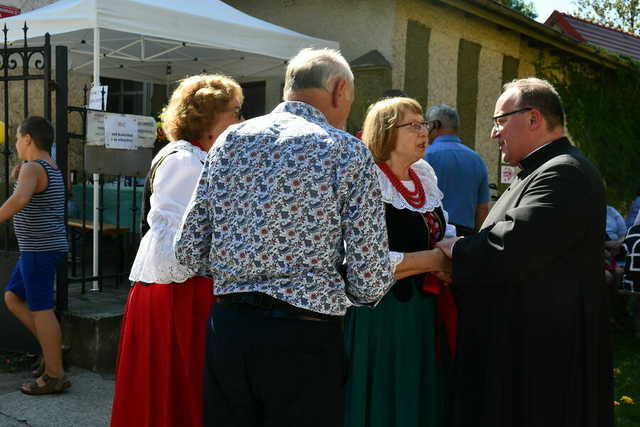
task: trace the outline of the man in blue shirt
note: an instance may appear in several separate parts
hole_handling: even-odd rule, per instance
[[[429,141],[430,145],[424,158],[434,169],[438,179],[438,185],[444,194],[443,205],[449,216],[449,222],[457,227],[459,235],[468,235],[479,229],[488,213],[489,192],[487,168],[478,153],[464,145],[458,135],[459,118],[455,109],[443,104],[434,106],[428,110],[427,115]]]

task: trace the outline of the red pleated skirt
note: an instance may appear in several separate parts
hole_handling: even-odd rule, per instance
[[[200,277],[194,277],[181,284],[135,284],[131,289],[126,306],[122,324],[116,373],[116,380],[111,423],[111,427],[202,427],[202,394],[206,325],[211,306],[215,300],[212,279]]]

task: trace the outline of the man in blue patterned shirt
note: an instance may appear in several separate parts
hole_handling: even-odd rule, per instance
[[[382,202],[373,160],[366,146],[343,130],[354,98],[353,75],[345,59],[337,51],[304,49],[288,63],[283,101],[272,113],[231,127],[219,137],[209,154],[199,182],[176,239],[176,258],[198,274],[214,276],[218,303],[214,305],[208,326],[204,393],[205,425],[244,426],[334,426],[342,424],[344,359],[340,319],[350,305],[374,305],[394,282],[394,278],[414,274],[419,270],[443,270],[447,261],[440,251],[389,255]]]

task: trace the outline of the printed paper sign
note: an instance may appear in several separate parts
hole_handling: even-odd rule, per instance
[[[517,174],[517,168],[512,166],[501,165],[501,184],[511,184],[511,183],[515,178]]]
[[[105,148],[126,149],[151,148],[154,146],[157,130],[154,118],[145,116],[111,113],[87,110],[87,145],[96,146],[105,146]]]
[[[90,96],[88,108],[96,110],[102,110],[100,111],[106,110],[107,104],[108,86],[95,86],[90,89]],[[104,109],[103,106],[103,89],[104,91]]]
[[[105,147],[113,149],[127,149],[131,150],[137,148],[135,141],[138,132],[136,119],[132,117],[122,116],[113,116],[109,115],[104,117],[105,143]]]

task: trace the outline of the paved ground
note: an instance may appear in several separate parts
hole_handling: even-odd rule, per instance
[[[68,374],[73,386],[61,395],[29,396],[17,391],[22,383],[30,380],[29,373],[25,372],[13,374],[0,374],[0,427],[104,427],[109,425],[110,414],[114,388],[114,381],[113,377],[104,376],[88,371],[72,367]]]

